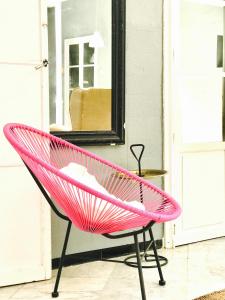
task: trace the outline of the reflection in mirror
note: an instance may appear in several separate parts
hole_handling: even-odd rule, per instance
[[[51,34],[49,41],[49,56],[56,62],[54,67],[50,64],[50,103],[50,131],[56,131],[63,130],[82,131],[111,130],[111,56],[111,27],[112,22],[111,17],[111,0],[70,0],[59,2],[48,9],[48,18],[49,34]],[[61,71],[60,64],[63,66],[63,72]]]
[[[101,88],[90,88],[86,89],[74,88],[71,93],[69,99],[69,109],[71,125],[73,131],[82,131],[111,130],[111,89]]]

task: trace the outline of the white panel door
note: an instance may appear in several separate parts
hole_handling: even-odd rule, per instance
[[[0,2],[0,34],[1,38],[0,57],[0,79],[1,83],[0,94],[1,107],[0,112],[0,187],[0,235],[1,239],[0,254],[0,286],[46,279],[51,277],[50,210],[46,202],[41,195],[36,185],[18,156],[3,135],[2,128],[7,122],[19,122],[47,130],[48,120],[47,72],[47,68],[34,69],[36,65],[40,64],[43,59],[47,57],[47,29],[46,4],[44,0],[9,0]]]
[[[199,151],[181,153],[180,178],[180,192],[178,197],[181,202],[183,213],[176,225],[176,230],[175,241],[176,245],[184,244],[212,238],[224,236],[225,234],[225,171],[224,150],[217,150],[211,149],[206,152],[203,146]]]
[[[50,225],[43,211],[49,209],[43,205],[44,201],[41,196],[30,175],[25,168],[21,166],[3,167],[1,165],[0,170],[1,193],[0,226],[1,245],[0,252],[0,284],[1,286],[39,280],[45,279],[49,277],[49,268],[44,258],[46,255],[45,251],[49,252],[48,246],[49,248],[46,231]]]
[[[223,138],[223,65],[222,57],[223,49],[221,42],[224,30],[223,1],[178,0],[173,4],[177,22],[173,32],[174,44],[174,56],[173,67],[174,71],[172,124],[173,128],[173,169],[172,192],[180,202],[183,210],[182,214],[175,226],[175,245],[193,242],[225,235],[225,163],[224,155],[225,145]]]

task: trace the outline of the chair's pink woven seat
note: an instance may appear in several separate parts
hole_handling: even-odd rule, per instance
[[[123,169],[83,149],[73,145],[51,135],[25,125],[17,124],[9,124],[4,127],[5,135],[24,161],[62,209],[75,225],[82,230],[101,234],[114,232],[143,226],[151,221],[162,222],[174,219],[180,214],[180,207],[172,198],[161,190],[150,183]],[[91,175],[95,176],[97,181],[109,194],[105,194],[94,189],[78,181],[75,176],[72,178],[64,173],[60,170],[72,162],[84,166]],[[141,201],[146,209],[139,209],[129,204],[135,201]]]

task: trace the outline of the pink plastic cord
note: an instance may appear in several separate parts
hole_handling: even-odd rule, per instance
[[[138,227],[147,225],[151,220],[157,222],[163,222],[175,219],[180,215],[181,211],[180,207],[174,199],[163,191],[147,181],[114,164],[99,157],[94,154],[47,133],[22,124],[11,123],[4,126],[4,134],[13,147],[39,180],[52,197],[64,211],[66,215],[70,218],[74,225],[82,230],[101,234],[114,232]],[[64,174],[60,169],[72,162],[77,163],[87,168],[88,173],[95,176],[96,180],[111,194],[115,196],[118,200],[113,197],[101,193],[71,177]],[[131,201],[141,201],[142,198],[146,210],[138,209],[128,203]]]

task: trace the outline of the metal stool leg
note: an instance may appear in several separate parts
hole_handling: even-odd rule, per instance
[[[159,274],[160,279],[158,284],[162,286],[166,284],[166,281],[164,280],[159,259],[156,247],[154,238],[153,233],[151,228],[150,227],[149,232],[152,243],[153,250],[157,266]]]
[[[136,250],[137,261],[138,267],[139,278],[141,290],[142,298],[142,300],[146,300],[145,288],[144,283],[142,268],[141,260],[140,255],[140,250],[138,241],[138,237],[136,233],[134,236],[134,238]]]
[[[62,252],[60,260],[59,266],[55,283],[54,289],[52,293],[52,296],[53,298],[58,297],[59,293],[58,292],[58,287],[61,275],[61,273],[65,256],[67,246],[70,232],[71,227],[72,223],[73,222],[69,221],[68,224],[66,233],[64,243]]]

